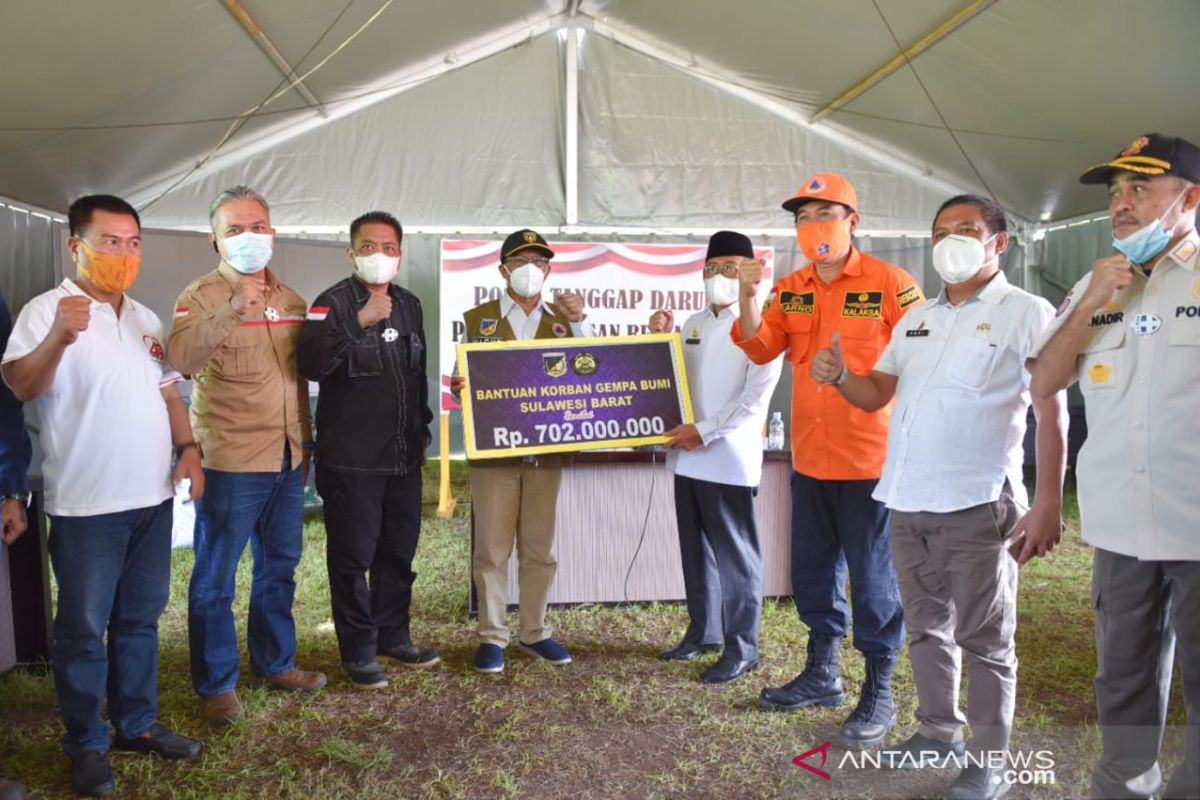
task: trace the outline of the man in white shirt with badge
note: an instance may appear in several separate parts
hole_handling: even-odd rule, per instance
[[[949,800],[991,800],[1011,788],[995,764],[1007,753],[1015,705],[1017,661],[1015,651],[1017,566],[1049,552],[1060,540],[1067,415],[1063,391],[1032,401],[1036,418],[1037,489],[1034,506],[1026,512],[1027,495],[1023,481],[1023,441],[1030,396],[1025,357],[1054,314],[1050,303],[1009,284],[998,263],[1008,244],[1004,212],[994,201],[969,194],[949,199],[936,214],[933,227],[933,263],[946,288],[902,317],[873,371],[861,376],[846,369],[837,340],[813,359],[813,380],[834,385],[851,404],[872,412],[895,398],[883,473],[873,496],[892,512],[892,549],[909,637],[909,654],[918,696],[918,732],[887,754],[896,768],[963,766],[945,797]],[[958,708],[962,651],[966,652],[969,680],[966,718]],[[964,757],[963,728],[971,725],[971,761]]]
[[[1163,785],[1159,757],[1170,695],[1175,652],[1178,647],[1187,720],[1184,762],[1174,771],[1162,797],[1200,797],[1200,494],[1196,474],[1200,421],[1200,240],[1195,227],[1200,198],[1200,147],[1177,137],[1153,133],[1137,137],[1115,157],[1084,172],[1081,183],[1107,185],[1115,255],[1100,258],[1065,299],[1055,319],[1032,351],[1033,396],[1047,396],[1078,380],[1084,397],[1088,435],[1078,457],[1078,491],[1083,537],[1094,549],[1093,596],[1098,667],[1094,685],[1104,750],[1093,772],[1093,798],[1149,798]]]
[[[56,695],[65,726],[62,747],[71,760],[72,787],[82,795],[107,796],[116,785],[108,757],[111,726],[100,717],[103,704],[117,735],[111,746],[180,760],[198,755],[201,743],[174,733],[157,720],[158,621],[168,601],[174,481],[190,478],[193,501],[203,493],[204,475],[177,384],[182,377],[166,363],[163,326],[155,313],[125,294],[138,275],[141,257],[140,220],[127,202],[106,194],[78,199],[70,208],[67,248],[77,267],[77,276],[30,300],[20,312],[1,363],[4,379],[18,399],[32,402],[40,419],[46,510],[50,517],[49,553],[58,584],[53,660]]]
[[[682,327],[684,360],[697,421],[669,430],[667,468],[674,473],[675,504],[690,624],[680,644],[659,654],[663,660],[691,660],[703,653],[724,649],[720,658],[700,675],[705,683],[727,683],[758,667],[759,630],[762,602],[762,557],[753,504],[762,470],[762,431],[770,398],[781,373],[782,358],[757,366],[732,341],[727,333],[739,315],[738,266],[755,258],[751,241],[739,232],[719,231],[710,238],[703,273],[708,308],[689,317]],[[660,309],[650,317],[651,333],[674,331],[672,312]]]

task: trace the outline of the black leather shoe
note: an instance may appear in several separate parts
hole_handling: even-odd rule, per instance
[[[993,800],[1002,796],[1012,788],[1012,784],[1004,779],[1004,769],[992,769],[981,766],[969,765],[963,769],[944,796],[944,800]]]
[[[695,644],[684,641],[675,647],[658,653],[658,658],[665,661],[675,660],[686,661],[692,660],[704,653],[712,653],[719,652],[723,647],[719,644]]]
[[[712,684],[729,682],[735,680],[746,673],[757,669],[759,662],[757,658],[747,661],[723,657],[714,664],[708,668],[701,674],[700,681]]]
[[[422,647],[411,644],[400,644],[388,647],[379,647],[377,651],[378,656],[395,662],[405,667],[423,669],[432,667],[440,662],[440,656],[435,649]]]
[[[114,791],[115,785],[114,775],[106,754],[95,751],[86,751],[71,758],[71,785],[78,794],[95,797],[106,797]]]
[[[201,752],[201,742],[173,732],[164,725],[156,721],[149,728],[146,735],[130,739],[116,737],[113,744],[115,748],[129,751],[154,753],[164,758],[174,760],[192,758]]]

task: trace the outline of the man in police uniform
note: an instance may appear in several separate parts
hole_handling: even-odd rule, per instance
[[[1195,227],[1200,198],[1200,149],[1181,138],[1153,133],[1136,138],[1114,158],[1084,171],[1082,183],[1107,185],[1115,255],[1100,258],[1065,299],[1049,329],[1031,351],[1034,397],[1046,397],[1079,380],[1084,397],[1089,435],[1079,455],[1079,500],[1083,538],[1095,547],[1093,581],[1098,665],[1095,687],[1104,750],[1093,772],[1092,795],[1105,798],[1149,798],[1160,790],[1163,776],[1158,762],[1167,710],[1176,644],[1180,655],[1187,720],[1184,763],[1175,770],[1163,797],[1200,797],[1200,500],[1195,471],[1200,422],[1195,392],[1200,383],[1200,243]]]
[[[429,668],[441,660],[435,650],[413,645],[409,614],[415,577],[412,567],[421,525],[421,473],[432,420],[425,369],[427,351],[421,304],[415,295],[391,282],[400,265],[402,228],[398,220],[387,212],[373,211],[356,218],[350,225],[351,248],[347,252],[352,274],[320,294],[307,315],[296,350],[297,364],[303,377],[321,384],[317,411],[316,474],[327,532],[327,562],[333,615],[343,667],[356,688],[377,689],[389,684],[377,656],[411,668]]]
[[[557,498],[564,456],[549,454],[533,457],[478,460],[471,462],[471,488],[474,519],[473,576],[478,598],[480,643],[473,665],[481,673],[502,672],[509,635],[506,619],[508,590],[507,571],[515,540],[517,550],[520,617],[519,648],[558,666],[572,661],[568,650],[551,637],[552,628],[544,621],[548,595],[557,564],[552,552]],[[555,302],[543,302],[542,291],[554,253],[537,232],[525,228],[510,235],[501,246],[500,272],[508,284],[504,295],[464,312],[464,342],[503,341],[591,336],[590,324],[585,323],[582,299],[573,293],[559,293]],[[465,387],[465,376],[453,376],[450,390],[457,396]]]
[[[758,307],[757,290],[763,266],[752,261],[739,267],[741,317],[731,328],[733,339],[755,363],[766,363],[786,351],[793,366],[792,415],[792,580],[794,600],[802,622],[809,628],[808,656],[804,670],[786,685],[762,690],[759,704],[767,709],[794,710],[813,705],[836,706],[845,702],[839,667],[840,646],[853,614],[854,644],[866,659],[866,675],[858,704],[842,726],[841,739],[849,746],[878,744],[896,721],[890,681],[903,640],[903,617],[890,546],[888,509],[872,496],[884,462],[889,408],[869,413],[854,407],[830,387],[814,382],[808,366],[818,347],[827,347],[834,333],[842,335],[847,363],[856,371],[869,371],[890,339],[891,331],[908,308],[924,298],[914,279],[902,269],[860,252],[850,241],[859,219],[855,189],[842,175],[820,172],[810,178],[782,206],[794,215],[799,246],[811,262],[777,282],[763,311]],[[852,590],[852,610],[844,589],[848,572]]]
[[[710,238],[703,271],[707,308],[688,317],[683,326],[685,366],[697,422],[669,430],[667,468],[674,473],[674,494],[686,597],[690,623],[680,644],[659,654],[663,660],[690,660],[707,651],[723,650],[721,658],[700,675],[705,683],[727,683],[758,667],[762,592],[762,558],[754,506],[762,465],[762,432],[769,402],[783,366],[780,358],[763,365],[752,364],[730,339],[727,330],[738,314],[738,266],[756,257],[749,237],[733,231],[719,231]],[[650,317],[651,333],[674,331],[672,312],[660,309]]]

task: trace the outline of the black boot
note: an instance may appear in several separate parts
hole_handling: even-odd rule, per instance
[[[794,710],[813,705],[838,706],[844,702],[845,698],[839,672],[840,638],[821,634],[810,633],[807,648],[807,659],[805,668],[797,677],[782,687],[763,689],[760,695],[760,707],[773,710]]]
[[[896,722],[892,690],[892,679],[897,659],[894,654],[886,656],[866,656],[866,676],[863,683],[859,703],[843,725],[840,733],[842,743],[849,747],[873,747],[881,742]]]

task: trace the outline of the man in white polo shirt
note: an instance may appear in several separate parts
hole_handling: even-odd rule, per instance
[[[1115,254],[1100,258],[1072,290],[1032,354],[1033,396],[1050,394],[1078,380],[1084,398],[1088,435],[1078,457],[1079,501],[1083,538],[1094,547],[1093,595],[1097,657],[1095,691],[1104,749],[1092,775],[1093,798],[1146,798],[1157,796],[1163,780],[1159,759],[1171,690],[1173,666],[1178,647],[1187,720],[1184,762],[1175,769],[1162,797],[1200,797],[1200,494],[1196,474],[1200,421],[1200,239],[1195,228],[1200,199],[1200,147],[1178,137],[1152,133],[1137,137],[1111,160],[1088,169],[1080,178],[1082,183],[1107,185]]]
[[[674,493],[686,596],[690,623],[680,644],[659,654],[663,660],[690,660],[703,653],[724,649],[720,658],[700,675],[705,683],[727,683],[758,667],[759,631],[762,602],[762,557],[753,504],[762,469],[762,431],[770,398],[781,373],[782,358],[757,366],[729,339],[728,331],[739,315],[738,265],[755,258],[751,241],[739,232],[719,231],[710,238],[703,273],[708,308],[689,317],[682,327],[684,359],[697,422],[669,430],[667,467],[675,474]],[[665,309],[651,315],[650,332],[674,331],[673,314]]]
[[[816,354],[811,371],[815,381],[835,385],[850,403],[871,412],[895,398],[883,474],[873,495],[892,511],[892,550],[909,638],[909,654],[918,696],[918,732],[889,753],[893,767],[963,766],[945,797],[949,800],[990,800],[1012,788],[993,767],[1007,752],[1015,705],[1017,664],[1015,642],[1018,565],[1050,551],[1060,540],[1067,415],[1063,391],[1032,401],[1036,418],[1037,492],[1030,510],[1023,480],[1023,441],[1030,395],[1024,363],[1031,346],[1053,316],[1051,304],[1009,284],[998,263],[1008,244],[1004,212],[993,200],[964,194],[943,203],[933,223],[933,264],[946,287],[938,296],[913,307],[898,325],[872,373],[860,375],[847,371],[837,342]],[[958,708],[962,651],[966,652],[969,680],[966,719]],[[970,721],[972,760],[964,757],[963,728]]]
[[[80,198],[70,208],[68,250],[77,266],[77,277],[29,301],[21,310],[2,360],[3,377],[19,400],[32,401],[40,421],[46,508],[51,520],[49,550],[59,586],[53,656],[56,694],[66,730],[61,746],[72,761],[72,785],[81,795],[104,796],[114,791],[114,777],[107,757],[111,728],[100,718],[103,703],[117,734],[113,746],[174,759],[195,757],[201,743],[176,734],[157,721],[158,621],[169,596],[173,482],[190,477],[192,500],[202,495],[204,478],[177,383],[181,377],[165,362],[163,327],[155,313],[124,294],[138,275],[141,248],[140,223],[136,211],[121,199],[104,194]]]

